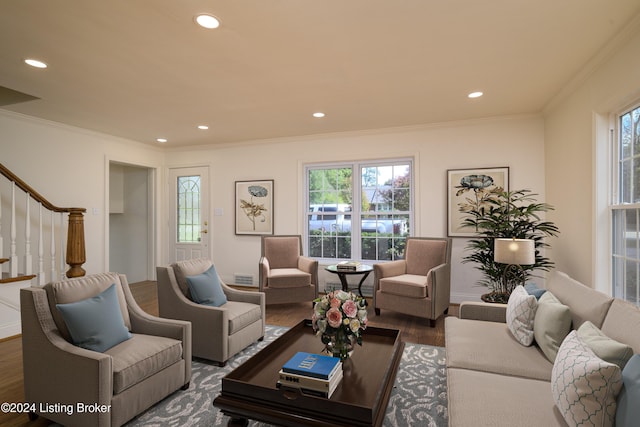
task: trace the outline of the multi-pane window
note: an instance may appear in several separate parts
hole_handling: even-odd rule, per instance
[[[354,163],[335,165],[309,165],[306,170],[306,198],[307,202],[306,223],[306,237],[308,253],[311,257],[326,259],[389,260],[403,258],[406,238],[409,234],[413,218],[412,205],[412,163],[409,159],[395,161],[370,163]]]
[[[618,130],[616,163],[617,177],[614,190],[614,202],[612,206],[612,255],[613,291],[615,296],[640,305],[640,105],[618,116],[617,125]]]
[[[200,201],[200,176],[184,176],[178,177],[177,182],[177,242],[182,243],[186,243],[199,242],[201,238],[200,229],[201,220]]]

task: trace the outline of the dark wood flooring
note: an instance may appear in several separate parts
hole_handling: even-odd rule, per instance
[[[431,328],[426,320],[387,311],[383,310],[379,316],[374,315],[373,308],[369,308],[369,325],[379,327],[398,329],[402,331],[403,341],[408,342],[440,346],[444,346],[444,318],[442,317],[436,321],[435,327]],[[19,336],[0,341],[0,403],[7,402],[24,402],[23,379],[22,352],[21,340]],[[307,303],[275,305],[267,307],[266,319],[267,324],[291,327],[303,319],[311,317],[312,313],[311,303]],[[148,281],[131,284],[131,290],[136,300],[143,310],[153,315],[158,315],[156,282]],[[46,426],[50,424],[47,420],[41,417],[31,423],[26,414],[8,414],[0,412],[0,426],[7,427],[21,426],[30,427]],[[448,315],[457,315],[458,305],[451,305]],[[47,363],[45,358],[42,363]],[[368,299],[371,306],[372,301]]]

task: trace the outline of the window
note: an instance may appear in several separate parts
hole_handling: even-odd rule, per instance
[[[199,242],[201,238],[200,229],[200,176],[180,176],[177,180],[177,216],[178,220],[177,235],[177,242],[182,243]]]
[[[621,114],[617,119],[616,169],[617,173],[614,189],[614,202],[612,206],[612,274],[614,296],[631,302],[640,305],[640,139],[640,105]]]
[[[335,165],[309,165],[306,169],[306,189],[307,211],[305,215],[307,252],[312,257],[326,259],[390,260],[402,258],[407,237],[410,233],[413,218],[412,161],[404,160],[369,163],[354,163]],[[352,226],[353,219],[359,222],[358,226]]]

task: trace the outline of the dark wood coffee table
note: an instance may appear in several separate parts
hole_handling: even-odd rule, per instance
[[[300,394],[296,391],[281,390],[276,387],[279,370],[297,351],[320,353],[323,348],[320,338],[313,333],[310,320],[304,320],[295,326],[222,379],[222,392],[212,403],[231,418],[229,425],[247,425],[247,419],[288,426],[382,426],[390,395],[404,347],[399,330],[368,327],[363,333],[363,346],[356,346],[353,355],[344,363],[344,378],[330,399]]]

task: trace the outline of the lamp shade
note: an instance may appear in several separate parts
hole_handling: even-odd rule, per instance
[[[505,264],[526,265],[530,265],[535,264],[535,240],[527,239],[503,238],[494,239],[494,262]]]

